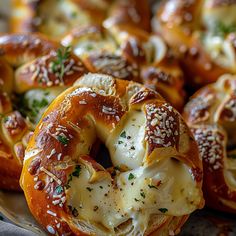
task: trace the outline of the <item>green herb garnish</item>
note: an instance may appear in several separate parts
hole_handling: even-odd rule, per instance
[[[4,122],[5,124],[8,120],[9,122],[9,117],[4,117]]]
[[[69,175],[67,182],[66,186],[65,184],[66,189],[70,188],[71,186],[70,187],[70,183],[72,180],[73,175],[75,177],[79,177],[81,169],[80,165],[78,165],[74,168],[76,169]]]
[[[58,135],[57,138],[57,140],[63,144],[63,145],[67,145],[69,143],[69,139],[66,137],[62,135]]]
[[[119,137],[126,138],[126,131],[123,131],[120,135],[121,136]]]
[[[131,172],[128,177],[128,180],[131,180],[135,178],[135,177]]]
[[[158,210],[163,213],[165,213],[169,210],[166,208],[159,208]]]
[[[53,73],[57,73],[59,74],[59,78],[62,79],[64,75],[65,71],[65,65],[66,59],[67,61],[70,56],[71,50],[71,46],[67,46],[67,47],[60,48],[57,50],[57,54],[56,58],[52,63],[52,69]]]
[[[224,24],[225,23],[219,21],[219,23],[218,21],[215,25],[214,32],[214,34],[217,35],[224,37],[224,36],[228,35],[228,34],[236,31],[236,26],[231,24],[230,25]]]
[[[72,12],[71,17],[74,18],[77,16],[77,12]]]
[[[74,172],[72,174],[73,176],[78,177],[79,177],[81,169],[81,166],[79,165],[78,164],[75,168]]]

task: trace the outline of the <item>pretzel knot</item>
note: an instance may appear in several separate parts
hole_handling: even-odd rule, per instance
[[[167,0],[162,6],[156,15],[154,25],[156,29],[155,30],[160,32],[170,46],[175,49],[175,51],[181,60],[184,68],[189,77],[189,85],[199,87],[216,81],[220,75],[227,73],[236,73],[236,17],[235,13],[236,9],[236,1],[218,0],[202,0],[198,1],[194,0]]]
[[[99,74],[89,74],[80,78],[73,86],[57,97],[49,107],[35,131],[30,141],[25,155],[24,166],[21,177],[21,185],[32,213],[41,224],[52,234],[58,234],[73,233],[77,235],[89,234],[102,235],[148,235],[154,232],[165,235],[171,232],[177,233],[192,211],[203,206],[203,201],[201,189],[202,173],[202,168],[198,153],[197,146],[188,128],[177,111],[164,101],[158,93],[137,83],[116,79],[110,76]],[[100,144],[104,144],[110,154],[105,155],[99,151]]]
[[[185,107],[184,116],[189,126],[192,130],[195,138],[199,146],[200,154],[203,160],[204,174],[204,181],[203,190],[204,188],[206,202],[210,207],[221,210],[235,213],[236,211],[235,203],[236,199],[236,174],[235,176],[236,162],[235,142],[236,138],[235,133],[236,109],[236,76],[224,75],[215,83],[207,86],[197,92]]]
[[[65,56],[64,48],[62,53],[65,57],[58,63],[59,59],[57,53],[59,46],[58,44],[40,35],[13,34],[15,35],[4,35],[0,36],[0,68],[1,72],[0,85],[0,121],[1,125],[0,132],[0,188],[15,190],[20,190],[19,180],[25,148],[35,126],[39,120],[42,114],[51,101],[62,91],[69,86],[79,77],[87,71],[82,62],[75,56],[71,54]]]

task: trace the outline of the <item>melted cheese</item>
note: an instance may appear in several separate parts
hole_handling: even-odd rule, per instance
[[[226,68],[233,69],[234,69],[236,62],[235,54],[233,45],[228,41],[218,36],[207,36],[205,39],[205,47],[207,51],[215,63]]]
[[[143,159],[145,155],[145,146],[144,142],[145,128],[145,116],[143,112],[133,110],[129,112],[128,111],[126,116],[122,120],[114,133],[107,139],[106,146],[108,147],[112,161],[114,166],[119,166],[124,165],[131,169],[139,167],[143,163]]]
[[[56,87],[58,88],[53,88],[42,90],[44,89],[34,89],[27,91],[24,95],[24,111],[25,115],[29,118],[33,125],[34,126],[38,123],[42,116],[44,112],[49,105],[65,88],[63,87]]]
[[[106,145],[110,153],[111,159],[113,166],[127,166],[127,171],[122,172],[118,171],[113,181],[110,175],[105,171],[107,174],[93,182],[90,181],[92,174],[89,167],[81,163],[80,177],[73,177],[69,188],[66,193],[67,203],[73,209],[75,208],[78,213],[73,218],[73,223],[78,227],[85,232],[96,232],[96,235],[115,235],[118,227],[123,223],[131,220],[133,225],[127,235],[143,235],[148,226],[149,221],[153,215],[161,215],[182,216],[191,213],[198,206],[201,201],[201,193],[189,171],[189,167],[173,158],[173,152],[169,152],[169,156],[159,161],[154,161],[147,166],[143,162],[146,158],[144,129],[146,121],[143,112],[132,110],[124,117],[107,140]],[[158,152],[152,152],[150,159],[157,160]],[[86,224],[94,225],[93,229],[89,228]],[[133,144],[136,150],[129,151]],[[117,142],[122,141],[122,143]]]
[[[88,40],[84,40],[76,44],[74,48],[74,51],[77,56],[87,56],[87,54],[93,54],[96,52],[102,52],[100,51],[112,53],[116,51],[116,47],[115,43],[111,40],[105,40],[99,39],[99,41],[94,40],[90,40],[86,39]]]
[[[44,3],[42,3],[39,9],[39,14],[41,18],[42,22],[42,23],[39,27],[41,32],[42,32],[48,35],[55,36],[60,36],[70,31],[70,29],[71,29],[80,25],[88,25],[90,21],[90,17],[75,4],[71,1],[67,0],[59,0],[61,1],[54,0],[50,0],[52,1],[47,1]]]
[[[90,173],[86,167],[82,165],[82,169],[79,177],[73,177],[70,188],[67,193],[67,199],[68,205],[76,208],[79,214],[77,218],[78,222],[86,219],[87,222],[92,222],[100,231],[103,230],[103,235],[114,235],[115,228],[130,218],[135,227],[130,235],[144,234],[149,222],[151,215],[156,214],[163,214],[175,216],[180,216],[191,213],[195,208],[197,204],[201,201],[199,190],[195,186],[194,180],[185,165],[175,160],[169,158],[166,160],[148,167],[140,167],[134,170],[125,172],[118,174],[115,180],[116,184],[112,184],[110,176],[93,184],[89,183]],[[131,173],[134,176],[131,180],[129,177]],[[166,213],[162,213],[163,209],[166,209]]]

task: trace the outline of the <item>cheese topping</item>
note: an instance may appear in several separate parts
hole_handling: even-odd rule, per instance
[[[39,14],[40,26],[39,24],[40,31],[48,35],[57,36],[55,37],[60,36],[64,34],[70,30],[71,29],[78,26],[78,24],[81,25],[87,25],[91,21],[89,16],[83,11],[77,5],[71,1],[67,1],[63,0],[59,1],[55,0],[50,0],[52,1],[47,1],[39,6]]]
[[[119,124],[105,142],[110,154],[111,160],[114,167],[115,175],[112,177],[108,171],[104,169],[96,172],[105,172],[106,174],[101,174],[102,178],[97,178],[96,181],[91,181],[92,173],[90,168],[83,162],[79,163],[80,167],[80,171],[79,176],[73,177],[70,182],[70,186],[66,191],[67,204],[73,215],[73,223],[78,227],[85,232],[95,231],[97,235],[115,235],[121,225],[128,221],[132,221],[133,227],[127,235],[143,235],[153,215],[163,215],[180,216],[189,214],[196,208],[201,200],[201,194],[190,172],[189,167],[175,159],[173,155],[167,157],[160,160],[154,155],[159,155],[155,151],[151,154],[150,158],[156,161],[148,165],[143,162],[147,155],[144,150],[146,145],[144,128],[146,121],[144,113],[140,111],[130,110],[122,119]],[[89,229],[85,222],[93,222],[94,229]]]
[[[81,170],[79,178],[73,178],[67,193],[67,202],[70,207],[78,212],[76,216],[78,221],[85,219],[89,222],[94,222],[97,228],[104,231],[102,235],[113,235],[118,226],[130,219],[135,226],[131,235],[137,235],[133,232],[144,234],[149,222],[151,216],[155,214],[162,214],[178,216],[185,215],[191,213],[199,202],[199,191],[195,186],[194,181],[188,171],[188,167],[175,160],[170,158],[162,162],[154,164],[148,167],[141,167],[128,171],[119,173],[115,178],[114,184],[109,176],[106,178],[91,184],[89,180],[91,176],[89,171],[85,166],[81,165]]]
[[[55,88],[44,89],[33,89],[26,92],[23,97],[21,101],[21,110],[22,114],[29,118],[29,119],[34,127],[37,123],[38,123],[42,116],[44,112],[49,105],[65,88],[66,87],[59,87]]]
[[[204,44],[205,48],[215,63],[223,67],[228,68],[235,71],[236,70],[235,66],[236,62],[234,47],[230,41],[219,36],[214,36],[210,34],[204,38]]]

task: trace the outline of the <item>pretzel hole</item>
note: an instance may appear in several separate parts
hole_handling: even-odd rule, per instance
[[[113,163],[112,163],[110,155],[108,150],[104,143],[102,143],[102,141],[98,139],[97,139],[95,143],[93,145],[90,152],[90,156],[98,163],[106,169],[113,167]]]

